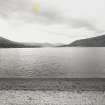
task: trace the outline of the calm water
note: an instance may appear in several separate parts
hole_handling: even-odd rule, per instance
[[[92,48],[86,47],[88,48],[22,48],[4,49],[0,49],[0,77],[34,77],[32,78],[39,77],[53,77],[51,78],[60,77],[83,77],[105,77],[105,48]]]

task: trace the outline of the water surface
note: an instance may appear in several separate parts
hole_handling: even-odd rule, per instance
[[[76,78],[78,77],[83,78],[87,77],[86,78],[92,77],[91,78],[105,77],[105,48],[103,47],[89,47],[85,48],[79,47],[81,48],[72,47],[69,47],[65,48],[14,48],[4,49],[0,49],[0,76],[1,78],[10,77],[22,77],[31,78],[29,77],[36,78],[42,77],[47,78]]]

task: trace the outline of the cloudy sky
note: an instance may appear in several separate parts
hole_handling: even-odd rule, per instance
[[[92,37],[94,36],[98,36],[105,33],[105,0],[0,0],[0,36],[11,39],[12,40],[21,42],[25,41],[26,42],[42,42],[61,43],[69,43],[77,39]]]

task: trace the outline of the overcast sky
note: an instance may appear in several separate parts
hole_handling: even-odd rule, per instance
[[[15,41],[42,42],[61,43],[69,43],[77,39],[86,38],[100,35],[104,34],[105,30],[105,0],[0,0],[0,36],[2,36],[10,39]]]

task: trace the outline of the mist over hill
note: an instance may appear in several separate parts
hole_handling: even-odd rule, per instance
[[[64,45],[60,43],[31,43],[21,42],[17,42],[6,39],[7,38],[0,37],[0,48],[32,48],[45,47],[55,47],[60,45]]]

